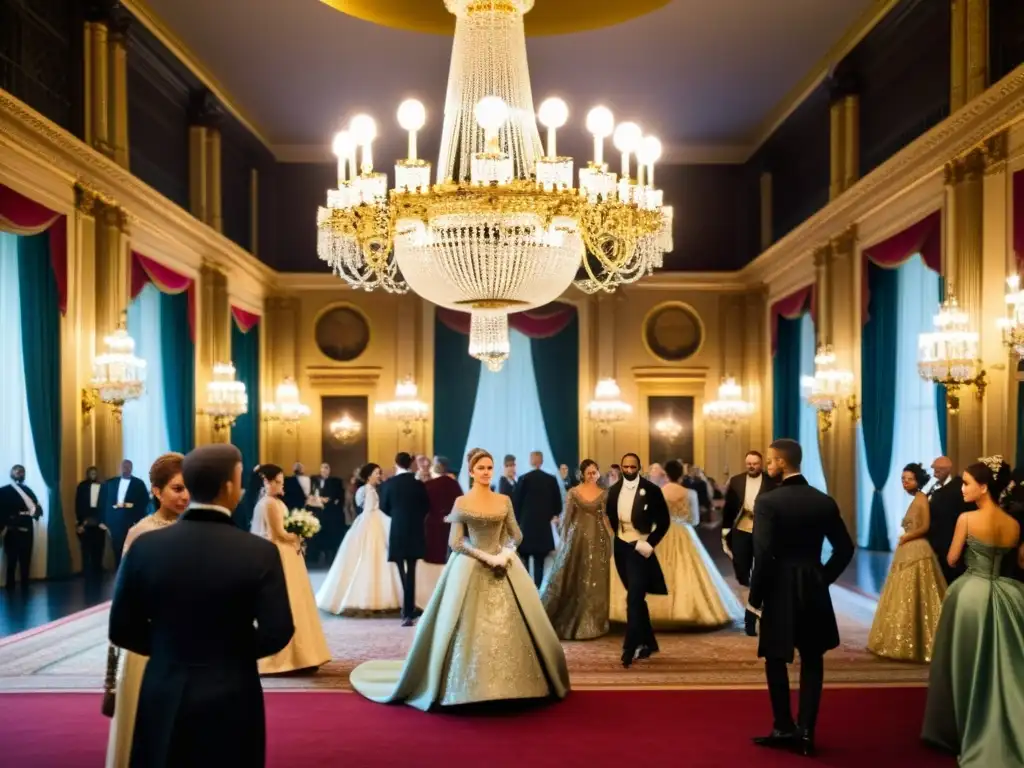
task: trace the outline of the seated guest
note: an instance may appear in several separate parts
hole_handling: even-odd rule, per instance
[[[105,527],[101,521],[100,499],[102,486],[98,479],[98,468],[94,466],[87,468],[85,479],[76,488],[75,510],[77,525],[76,529],[79,539],[82,553],[83,571],[88,576],[94,576],[102,573],[102,563],[106,538]]]

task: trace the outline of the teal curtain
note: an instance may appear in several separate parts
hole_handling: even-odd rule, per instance
[[[800,428],[801,369],[801,355],[802,315],[792,319],[778,317],[777,343],[773,361],[773,439],[787,438],[798,439]]]
[[[60,313],[56,283],[50,256],[49,232],[37,235],[18,237],[18,258],[24,374],[30,425],[38,463],[48,494],[47,553],[47,576],[53,578],[66,577],[72,573],[68,534],[60,497],[62,441]]]
[[[177,294],[160,293],[160,328],[161,348],[164,382],[164,405],[166,410],[169,450],[182,453],[191,452],[195,442],[195,347],[191,337],[189,320],[188,291]]]
[[[556,464],[566,464],[573,472],[581,459],[579,455],[579,329],[578,314],[574,313],[572,320],[562,331],[548,338],[531,338],[531,351],[537,388],[539,393],[543,419]]]
[[[890,547],[882,491],[888,479],[892,462],[895,424],[897,344],[899,331],[898,318],[899,276],[897,269],[886,269],[868,262],[869,316],[864,326],[862,344],[863,398],[862,421],[867,468],[873,485],[866,550],[889,551]]]
[[[941,451],[944,455],[948,455],[948,426],[946,406],[946,387],[939,384],[935,384],[936,410]],[[940,303],[945,300],[945,279],[940,276],[939,281],[939,292],[938,299]],[[1018,450],[1018,456],[1020,456],[1019,448]]]
[[[260,324],[256,324],[247,332],[242,332],[233,319],[231,325],[231,348],[232,362],[236,369],[236,380],[245,384],[248,400],[248,412],[237,419],[232,429],[232,442],[242,452],[244,472],[248,473],[259,462],[260,446],[260,342]]]
[[[468,337],[447,327],[440,319],[435,319],[434,407],[434,429],[433,442],[435,454],[447,457],[451,463],[451,471],[457,474],[462,463],[473,415],[480,374],[481,363],[467,354]]]

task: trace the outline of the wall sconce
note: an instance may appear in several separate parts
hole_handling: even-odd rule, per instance
[[[982,400],[987,386],[986,373],[978,356],[979,344],[979,333],[970,329],[969,315],[959,307],[956,297],[950,292],[933,319],[936,331],[919,334],[918,369],[922,378],[944,386],[946,390],[946,405],[949,415],[959,414],[960,402],[959,392],[963,387],[975,386],[977,399]],[[1007,338],[1004,328],[1004,344]],[[1011,303],[1009,295],[1006,300]]]
[[[833,425],[833,412],[842,405],[846,406],[852,417],[856,421],[859,408],[854,391],[854,375],[851,371],[837,368],[835,355],[831,345],[821,345],[818,349],[814,359],[815,371],[814,376],[804,376],[801,382],[805,400],[817,410],[818,428],[820,432],[827,433]]]
[[[402,435],[408,437],[412,435],[416,424],[421,424],[427,421],[430,409],[428,404],[418,399],[418,388],[411,376],[407,377],[396,385],[395,400],[376,404],[375,409],[375,414],[398,424]]]
[[[587,418],[597,426],[600,435],[608,434],[613,429],[614,425],[627,419],[632,414],[632,407],[628,404],[621,400],[621,391],[614,378],[600,379],[595,388],[594,397],[587,406]]]
[[[92,396],[83,392],[82,401],[83,412],[87,417],[98,401],[110,405],[116,421],[120,423],[124,404],[137,399],[145,393],[146,361],[134,355],[135,343],[126,330],[126,313],[123,313],[117,331],[104,337],[103,342],[106,351],[94,358],[91,386]]]
[[[293,378],[287,377],[276,389],[274,402],[264,404],[262,410],[262,419],[268,423],[281,422],[284,426],[287,434],[292,434],[297,424],[311,414],[311,408],[301,402],[298,386]]]
[[[355,442],[361,432],[362,428],[361,423],[351,418],[346,412],[340,419],[334,421],[329,425],[329,429],[332,436],[342,444],[349,444]]]
[[[201,414],[208,416],[212,419],[214,432],[224,431],[231,428],[238,417],[248,412],[248,399],[245,384],[235,380],[236,368],[230,363],[217,363],[213,365],[212,379],[207,385],[207,405],[200,410]]]
[[[83,420],[85,424],[90,423],[92,413],[99,403],[99,398],[97,390],[91,387],[86,387],[81,389],[81,398],[80,403],[83,416]]]

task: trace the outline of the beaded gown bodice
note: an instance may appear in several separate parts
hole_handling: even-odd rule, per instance
[[[522,535],[511,511],[511,501],[507,500],[506,514],[498,516],[474,511],[456,503],[449,519],[453,523],[459,523],[463,525],[453,527],[450,547],[455,551],[461,551],[465,545],[490,554],[496,554],[508,545],[516,546],[522,541]]]

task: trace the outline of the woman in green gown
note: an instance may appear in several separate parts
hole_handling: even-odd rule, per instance
[[[996,503],[1005,496],[1010,482],[1010,467],[997,455],[968,466],[963,475],[963,499],[976,504],[978,510],[960,515],[948,556],[949,565],[955,565],[966,547],[967,573],[955,581],[946,593],[936,635],[922,738],[930,744],[959,755],[959,765],[980,768],[1024,767],[1024,584],[1000,576],[1001,561],[1005,556],[1024,558],[1019,524]]]
[[[494,461],[489,453],[477,448],[469,458],[469,469],[473,482],[470,492],[458,498],[447,521],[451,523],[450,546],[453,551],[416,629],[412,646],[405,661],[371,661],[354,668],[349,678],[354,690],[379,703],[404,703],[424,711],[435,707],[514,699],[565,698],[570,688],[564,653],[533,582],[515,551],[522,537],[509,498],[490,490]]]

